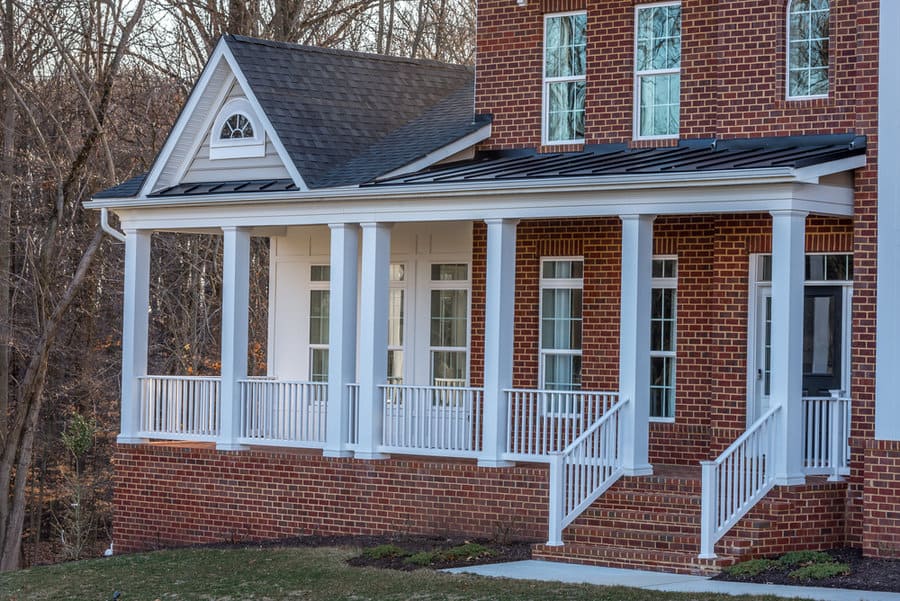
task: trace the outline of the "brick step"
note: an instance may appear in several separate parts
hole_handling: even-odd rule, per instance
[[[700,495],[681,494],[664,491],[628,491],[616,490],[614,486],[608,491],[595,503],[594,507],[625,509],[639,509],[659,511],[682,510],[695,511],[699,514],[701,503]]]
[[[668,507],[651,509],[647,508],[631,508],[609,507],[603,504],[601,500],[576,519],[572,526],[607,526],[619,523],[630,524],[645,524],[678,525],[682,527],[699,526],[700,522],[700,512],[690,508],[677,509]]]
[[[613,488],[624,491],[639,491],[656,492],[663,491],[675,493],[692,494],[700,495],[702,491],[702,486],[700,480],[688,480],[666,476],[657,477],[653,476],[648,477],[628,478],[621,478]]]
[[[699,552],[699,528],[689,532],[666,532],[642,530],[628,530],[616,528],[602,528],[598,529],[566,532],[566,543],[637,549],[652,549],[670,551]]]
[[[545,545],[535,545],[532,549],[533,557],[539,559],[620,568],[631,568],[687,574],[713,574],[735,561],[731,557],[721,556],[713,560],[700,560],[697,556],[697,551],[675,551],[607,546],[600,546],[569,543],[556,547],[549,547]]]

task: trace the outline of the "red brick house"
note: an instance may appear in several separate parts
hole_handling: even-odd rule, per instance
[[[126,268],[121,430],[117,455],[114,542],[118,551],[237,538],[278,538],[312,533],[453,532],[486,537],[503,533],[540,540],[537,556],[580,562],[686,571],[704,570],[746,557],[851,544],[879,557],[900,555],[900,369],[900,324],[892,301],[900,291],[898,173],[900,83],[887,66],[899,43],[877,32],[900,29],[900,7],[885,0],[680,0],[479,0],[476,69],[226,36],[220,41],[151,171],[94,196],[88,207],[117,212],[125,232]],[[225,247],[221,375],[207,378],[147,373],[150,239],[158,231],[222,234]],[[271,249],[267,378],[247,378],[249,237],[268,237]]]

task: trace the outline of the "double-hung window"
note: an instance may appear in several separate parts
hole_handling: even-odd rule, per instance
[[[582,258],[546,258],[541,261],[540,296],[540,388],[547,390],[579,390],[581,386],[583,262]]]
[[[313,382],[326,382],[328,378],[329,309],[330,297],[330,267],[326,265],[311,265],[310,269],[309,300],[309,380]]]
[[[586,12],[545,15],[543,87],[544,106],[543,123],[543,140],[544,144],[579,143],[584,142],[586,61]]]
[[[470,282],[469,277],[469,267],[467,263],[435,263],[430,266],[430,342],[429,354],[431,365],[431,381],[434,386],[465,386],[467,382],[468,332],[468,306]]]
[[[650,369],[650,418],[675,419],[675,377],[677,309],[676,305],[677,289],[677,259],[673,257],[654,257],[652,264],[651,336]]]
[[[826,97],[829,90],[828,74],[829,62],[829,25],[830,9],[828,0],[793,0],[789,3],[788,18],[788,67],[787,71],[788,85],[788,98]]]
[[[390,268],[390,284],[388,309],[389,313],[388,326],[388,347],[387,384],[403,384],[404,378],[404,351],[406,312],[406,265],[402,263],[391,263]]]
[[[666,3],[636,6],[635,85],[635,137],[640,138],[673,138],[679,135],[680,104],[681,22],[681,3]]]

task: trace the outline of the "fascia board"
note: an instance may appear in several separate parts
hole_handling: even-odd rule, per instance
[[[865,154],[858,155],[838,160],[795,169],[795,176],[798,181],[816,184],[821,177],[865,167],[867,163]]]
[[[309,189],[295,164],[286,150],[270,120],[261,106],[246,78],[226,42],[223,54],[238,82],[246,94],[247,98],[270,137],[273,145],[297,188],[301,191],[305,191]]]
[[[138,198],[146,198],[152,191],[181,136],[185,127],[194,113],[199,102],[203,96],[218,65],[223,55],[223,49],[227,47],[223,36],[219,41],[209,58],[188,99],[179,115],[173,128],[156,158],[150,171],[141,188]]]
[[[404,166],[387,173],[379,177],[379,179],[397,176],[417,172],[471,147],[480,142],[489,138],[491,134],[491,124],[488,124],[483,127],[445,146],[435,150],[420,158]]]

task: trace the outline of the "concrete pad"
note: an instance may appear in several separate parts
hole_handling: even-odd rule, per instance
[[[590,566],[546,561],[529,560],[523,561],[447,569],[452,573],[468,573],[491,577],[590,584],[605,586],[623,586],[670,592],[704,592],[734,595],[770,595],[788,598],[798,598],[822,601],[900,601],[900,593],[893,593],[827,588],[713,581],[706,577],[659,572]]]

